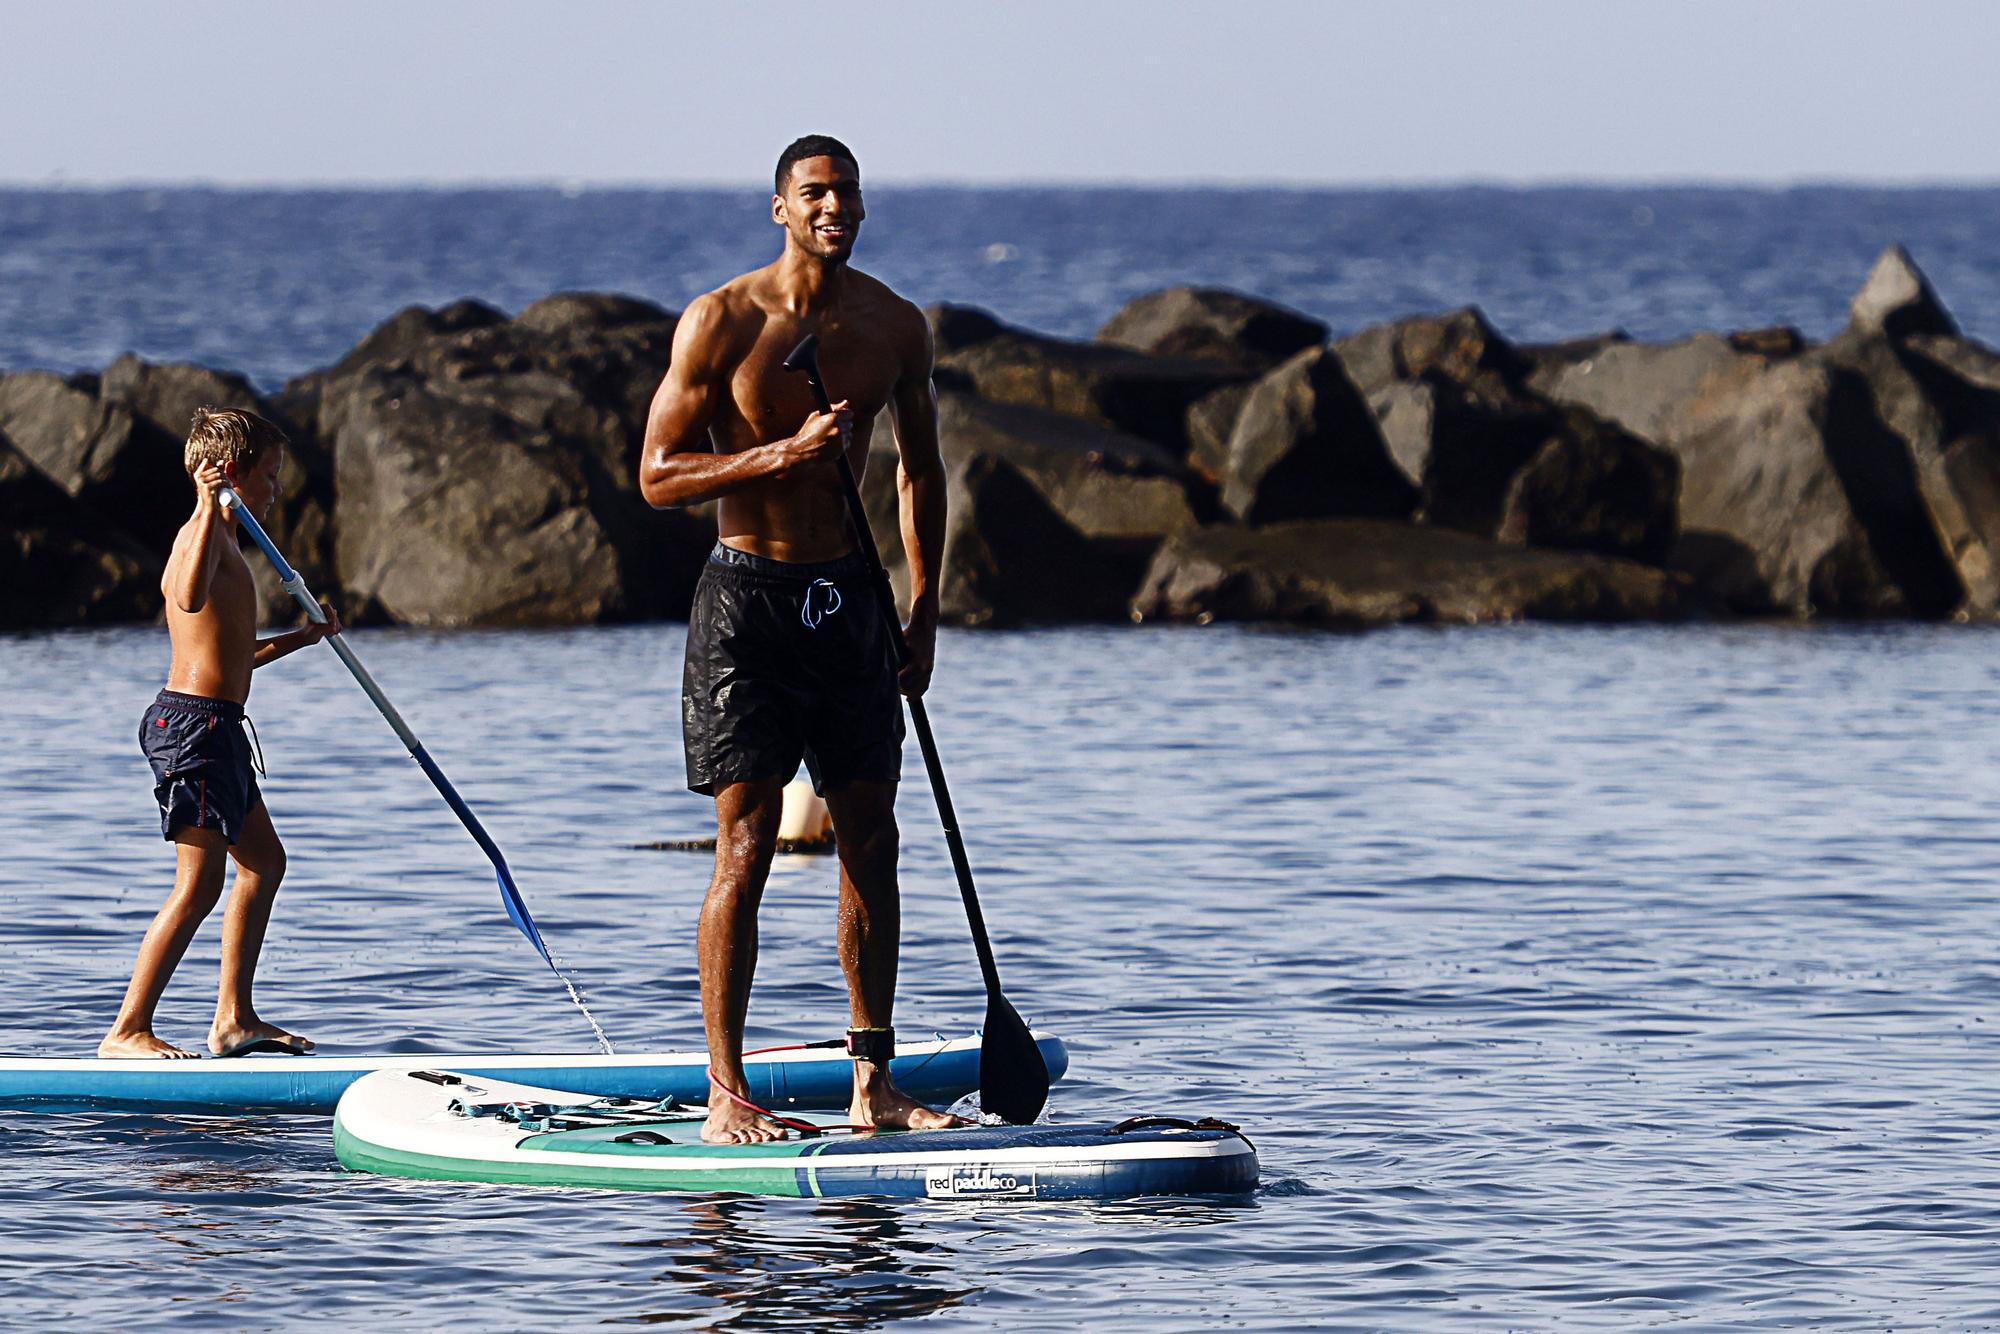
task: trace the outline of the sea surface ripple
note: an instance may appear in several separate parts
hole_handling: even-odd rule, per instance
[[[932,707],[1011,998],[1074,1053],[1051,1110],[1066,1122],[1145,1112],[1215,1114],[1242,1123],[1261,1149],[1264,1185],[1248,1197],[994,1206],[697,1198],[399,1181],[343,1173],[323,1119],[0,1114],[0,1282],[8,1324],[190,1330],[334,1321],[389,1328],[639,1325],[686,1329],[1021,1328],[1790,1328],[1979,1327],[2000,1322],[2000,1016],[1996,949],[1992,634],[1947,627],[1495,628],[1344,635],[1210,627],[947,633]],[[681,626],[556,632],[355,632],[358,649],[506,848],[546,932],[625,1051],[699,1043],[692,941],[707,859],[633,846],[707,831],[707,804],[683,791],[677,720]],[[329,654],[314,650],[261,673],[252,704],[272,770],[265,791],[293,856],[259,984],[261,1007],[337,1052],[588,1049],[589,1033],[502,912],[482,859]],[[0,993],[0,1050],[80,1055],[105,1027],[170,870],[132,733],[164,667],[164,635],[137,628],[0,638],[0,730],[12,762],[0,813],[0,921],[13,983]],[[915,754],[902,797],[906,916],[899,1026],[961,1034],[979,1023],[983,993]],[[752,1039],[835,1034],[844,1021],[827,858],[785,857],[766,897]],[[211,922],[166,997],[163,1033],[199,1040],[217,965]]]

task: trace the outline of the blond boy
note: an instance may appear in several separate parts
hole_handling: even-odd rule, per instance
[[[275,425],[249,411],[201,409],[194,417],[183,458],[196,490],[194,513],[177,535],[162,580],[172,657],[167,683],[141,721],[141,746],[154,772],[163,836],[177,846],[175,887],[144,937],[119,1015],[97,1050],[100,1056],[185,1058],[197,1055],[155,1036],[154,1008],[197,928],[220,899],[228,860],[238,867],[223,925],[220,992],[207,1047],[220,1057],[267,1049],[303,1055],[314,1044],[256,1016],[251,985],[276,892],[285,868],[285,853],[257,786],[244,712],[252,671],[342,629],[339,618],[326,603],[327,621],[259,641],[256,635],[256,599],[251,574],[237,541],[237,518],[218,504],[218,491],[227,484],[261,520],[275,497],[286,437]]]

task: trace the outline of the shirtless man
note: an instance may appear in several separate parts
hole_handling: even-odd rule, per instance
[[[246,410],[198,410],[183,455],[197,492],[193,514],[178,533],[162,580],[172,655],[167,685],[141,719],[140,744],[153,769],[163,836],[176,845],[177,870],[174,889],[147,931],[118,1017],[98,1048],[99,1057],[194,1057],[153,1033],[154,1008],[198,927],[220,899],[227,860],[238,865],[223,928],[220,991],[207,1046],[218,1057],[268,1049],[303,1055],[314,1044],[258,1018],[252,1002],[252,982],[274,899],[285,868],[285,854],[257,787],[243,711],[253,670],[343,629],[327,603],[327,621],[261,641],[256,638],[256,597],[249,568],[237,545],[235,513],[221,510],[217,493],[226,482],[261,519],[275,497],[286,437],[275,425]]]
[[[855,155],[834,139],[812,135],[790,144],[778,161],[770,216],[786,235],[779,259],[693,301],[677,327],[669,370],[652,403],[639,473],[645,499],[660,508],[718,500],[719,541],[699,583],[689,627],[682,713],[690,789],[716,799],[718,856],[698,931],[701,991],[714,1090],[703,1139],[743,1144],[781,1138],[785,1132],[730,1096],[746,1092],[740,1052],[757,947],[756,914],[774,850],[784,787],[803,758],[834,819],[841,870],[837,944],[850,995],[855,1080],[849,1119],[857,1124],[930,1130],[952,1122],[899,1092],[888,1075],[900,928],[894,807],[904,731],[900,696],[926,690],[934,658],[946,492],[938,448],[930,331],[919,309],[848,264],[864,213]],[[892,411],[899,454],[900,527],[911,576],[908,667],[896,677],[884,622],[850,523],[835,460],[844,450],[857,476],[866,463],[871,427],[884,406]],[[844,399],[819,413],[804,378],[780,364],[805,335],[818,333],[825,382]]]

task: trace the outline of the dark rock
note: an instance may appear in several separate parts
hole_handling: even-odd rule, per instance
[[[322,374],[328,376],[355,373],[370,365],[391,362],[435,336],[503,324],[508,320],[504,313],[484,303],[470,299],[463,299],[436,310],[421,306],[407,307],[369,333],[334,366]]]
[[[1403,476],[1420,488],[1420,521],[1477,536],[1655,560],[1673,532],[1677,465],[1644,441],[1579,412],[1563,412],[1527,385],[1532,378],[1579,366],[1627,341],[1619,332],[1522,351],[1511,346],[1474,307],[1439,316],[1416,318],[1364,331],[1333,345],[1343,364],[1364,388],[1390,456]]]
[[[351,616],[433,626],[566,624],[614,619],[624,608],[614,547],[586,504],[586,479],[576,450],[500,411],[441,392],[410,372],[373,369],[328,384],[321,421],[337,441],[336,468],[340,521],[335,550]]]
[[[1727,340],[1731,347],[1741,352],[1757,354],[1769,358],[1780,358],[1798,355],[1806,349],[1807,343],[1800,331],[1792,326],[1775,326],[1767,328],[1729,333]]]
[[[1391,461],[1373,415],[1343,371],[1340,358],[1328,347],[1306,350],[1256,382],[1236,419],[1223,472],[1221,498],[1226,510],[1245,523],[1266,523],[1298,518],[1341,516],[1406,516],[1415,507],[1416,490]]]
[[[182,460],[181,440],[169,438],[136,419],[129,409],[96,398],[94,378],[82,389],[48,372],[31,371],[0,375],[0,431],[21,454],[68,493],[132,535],[147,550],[163,560],[192,506],[192,490]]]
[[[2000,377],[1989,387],[1979,382],[1978,355],[2000,362],[1975,345],[1942,335],[1916,335],[1906,343],[1850,329],[1817,351],[1816,357],[1861,379],[1871,400],[1873,413],[1907,450],[1922,501],[1965,590],[1964,615],[1989,618],[2000,612]],[[1945,361],[1927,353],[1938,348],[1951,349]]]
[[[1882,424],[1861,378],[1811,356],[1777,361],[1733,349],[1723,337],[1702,335],[1671,346],[1612,346],[1591,360],[1537,378],[1550,397],[1588,409],[1675,455],[1681,464],[1680,543],[1670,562],[1698,575],[1709,594],[1736,611],[1835,615],[1944,614],[1963,600],[1964,590],[1923,507],[1910,451]]]
[[[1210,484],[1219,486],[1228,464],[1229,442],[1254,385],[1252,380],[1220,387],[1201,397],[1189,408],[1186,423],[1188,446],[1187,463],[1191,470]]]
[[[1494,533],[1498,541],[1544,548],[1589,551],[1657,564],[1666,558],[1677,534],[1680,469],[1676,458],[1586,411],[1572,408],[1563,412],[1539,450],[1512,477]]]
[[[522,328],[545,333],[559,333],[661,323],[674,324],[673,313],[653,303],[618,294],[578,292],[564,292],[545,297],[523,308],[515,317],[513,323]]]
[[[1057,412],[1147,439],[1185,456],[1188,446],[1186,418],[1190,405],[1220,386],[1248,379],[1250,373],[1208,362],[1152,356],[1100,344],[1067,342],[1005,327],[999,332],[938,355],[940,386],[957,382],[990,401]]]
[[[335,540],[338,570],[356,615],[435,625],[572,623],[684,614],[715,530],[709,510],[654,511],[641,499],[635,480],[647,409],[670,356],[674,319],[642,303],[570,293],[537,306],[528,322],[495,323],[475,313],[458,327],[403,338],[383,363],[327,375],[311,388],[319,430],[333,457],[338,499]]]
[[[1481,376],[1468,385],[1431,371],[1396,384],[1378,396],[1374,406],[1385,442],[1401,473],[1421,483],[1421,521],[1486,537],[1496,535],[1514,478],[1560,428],[1560,414],[1543,400],[1514,392],[1495,376]]]
[[[1532,363],[1498,333],[1475,306],[1435,316],[1419,316],[1361,331],[1331,344],[1352,383],[1367,398],[1395,382],[1417,378],[1429,372],[1446,379],[1466,383],[1482,373],[1494,374],[1513,385],[1532,371]]]
[[[984,342],[1008,332],[1009,328],[988,312],[975,307],[946,304],[938,304],[926,309],[925,313],[932,331],[934,355],[939,357]]]
[[[1162,538],[1195,526],[1183,468],[1173,455],[1156,444],[1045,411],[991,403],[961,392],[940,395],[940,447],[946,470],[948,514],[940,608],[947,621],[976,625],[1120,619]],[[878,424],[863,481],[872,529],[904,610],[908,607],[908,573],[899,527],[895,447],[885,422]]]
[[[125,533],[82,504],[0,439],[0,631],[151,619],[164,605],[160,590],[161,562]]]
[[[1638,563],[1579,553],[1524,550],[1442,530],[1385,521],[1348,519],[1290,523],[1255,529],[1216,525],[1180,535],[1163,544],[1133,605],[1133,619],[1287,621],[1363,627],[1409,621],[1465,624],[1528,619],[1571,620],[1656,620],[1676,617],[1684,611],[1686,579]]]
[[[1958,327],[1904,247],[1892,244],[1881,253],[1863,285],[1851,301],[1849,330],[1854,333],[1899,339],[1916,334],[1957,335]]]
[[[1126,304],[1097,334],[1097,341],[1155,355],[1206,361],[1251,372],[1264,371],[1325,340],[1329,331],[1323,323],[1288,308],[1223,289],[1179,287],[1145,295]]]
[[[274,417],[267,404],[242,375],[186,363],[154,364],[128,354],[116,359],[99,378],[98,395],[106,404],[121,407],[178,446],[184,445],[196,410],[203,408],[241,408]]]

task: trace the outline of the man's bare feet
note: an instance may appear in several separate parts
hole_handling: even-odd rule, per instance
[[[209,1050],[218,1057],[238,1056],[256,1050],[302,1055],[314,1051],[315,1044],[309,1040],[262,1021],[254,1020],[246,1024],[223,1025],[219,1020],[211,1029],[208,1041]]]
[[[709,1112],[702,1129],[703,1142],[719,1144],[751,1144],[777,1141],[785,1138],[786,1131],[731,1098],[711,1081]]]
[[[128,1033],[113,1030],[100,1043],[96,1053],[101,1058],[180,1059],[197,1059],[198,1053],[179,1048],[157,1037],[149,1030]]]
[[[856,1063],[856,1086],[848,1117],[853,1124],[888,1129],[929,1130],[949,1128],[958,1122],[956,1117],[930,1108],[902,1093],[884,1072],[871,1070],[861,1062]]]

